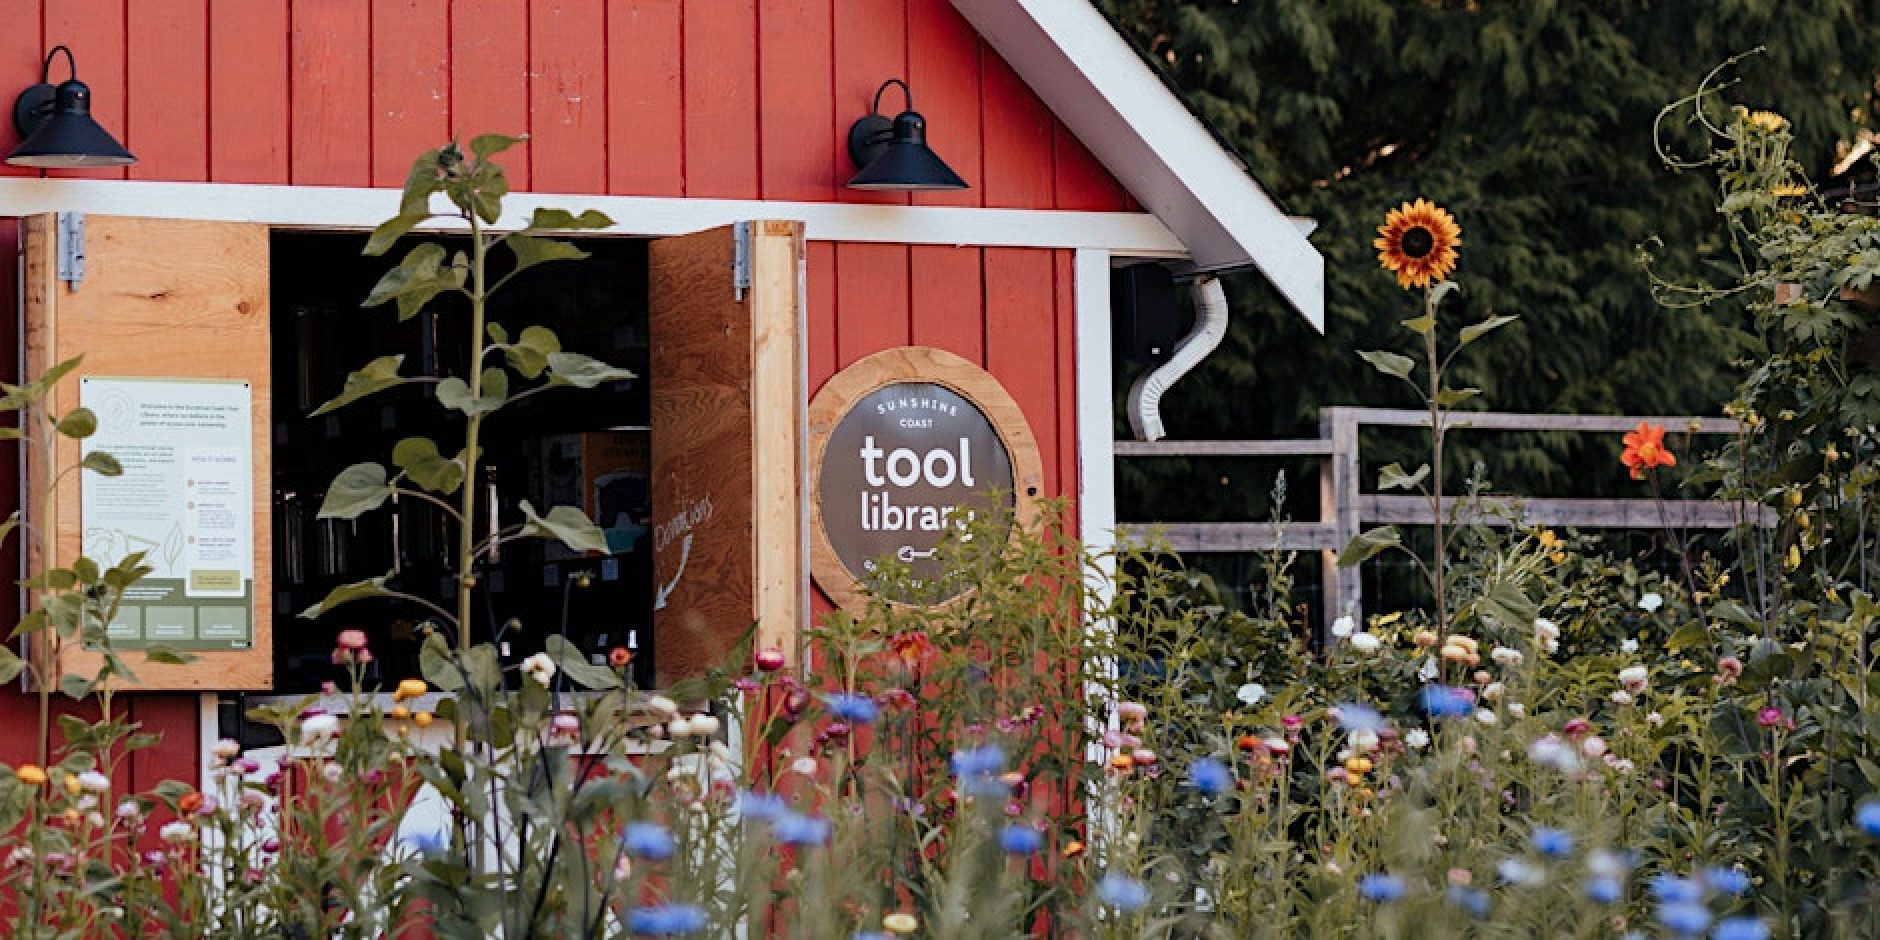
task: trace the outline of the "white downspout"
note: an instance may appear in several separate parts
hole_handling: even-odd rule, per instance
[[[1179,341],[1168,362],[1138,378],[1129,394],[1128,415],[1132,431],[1137,440],[1156,441],[1166,436],[1160,412],[1160,401],[1166,390],[1212,353],[1224,338],[1228,321],[1228,307],[1223,290],[1217,278],[1205,275],[1191,286],[1191,293],[1195,309],[1195,323],[1190,332]]]

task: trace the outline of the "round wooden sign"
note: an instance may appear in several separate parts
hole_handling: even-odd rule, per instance
[[[1043,478],[1038,446],[1018,405],[990,374],[957,355],[928,347],[901,347],[871,355],[842,370],[824,385],[809,406],[813,577],[839,606],[859,610],[866,602],[864,586],[884,558],[906,563],[916,581],[939,572],[934,552],[949,528],[971,513],[1015,511],[1021,525],[1034,521]],[[951,603],[966,592],[963,586],[934,599],[939,604]]]

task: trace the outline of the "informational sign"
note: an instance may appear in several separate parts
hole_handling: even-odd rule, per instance
[[[870,584],[885,559],[904,563],[922,602],[947,603],[971,588],[935,579],[942,573],[939,547],[950,531],[965,527],[980,513],[1002,518],[1031,504],[1040,483],[1036,447],[1015,404],[991,376],[964,360],[941,351],[916,347],[889,351],[866,359],[833,378],[812,404],[816,578],[839,604],[858,599],[857,587]]]
[[[104,567],[138,551],[151,572],[130,587],[107,633],[114,648],[131,649],[160,645],[178,649],[245,649],[252,645],[254,589],[252,391],[247,381],[87,377],[81,379],[81,402],[98,417],[98,432],[83,442],[82,453],[104,452],[117,460],[124,472],[112,477],[86,472],[81,485],[82,553]]]

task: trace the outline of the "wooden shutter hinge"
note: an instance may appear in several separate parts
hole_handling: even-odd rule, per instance
[[[742,303],[746,291],[751,287],[751,269],[752,225],[751,221],[739,221],[734,224],[734,247],[733,272],[734,299]]]
[[[84,235],[84,213],[71,211],[57,212],[57,235],[58,251],[56,277],[67,284],[68,292],[76,292],[84,277],[85,258]]]

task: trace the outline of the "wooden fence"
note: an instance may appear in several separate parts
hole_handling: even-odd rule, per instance
[[[1338,567],[1337,556],[1349,541],[1371,525],[1432,525],[1435,520],[1429,500],[1419,495],[1394,495],[1366,492],[1361,484],[1359,430],[1365,426],[1429,428],[1431,415],[1423,411],[1345,407],[1322,409],[1319,438],[1297,440],[1116,442],[1113,450],[1118,458],[1193,456],[1277,458],[1308,457],[1320,460],[1320,519],[1314,522],[1121,523],[1118,538],[1144,538],[1154,532],[1179,552],[1320,551],[1326,624],[1342,613],[1361,613],[1362,587],[1359,570]],[[1444,518],[1498,525],[1515,524],[1587,528],[1644,529],[1668,526],[1680,529],[1728,529],[1752,520],[1767,525],[1772,514],[1766,507],[1705,500],[1491,497],[1463,506],[1455,496],[1443,500]],[[1663,425],[1669,430],[1709,435],[1736,434],[1740,426],[1734,419],[1673,416],[1645,417],[1467,412],[1450,414],[1445,431],[1560,431],[1610,434],[1633,430],[1642,421]]]

